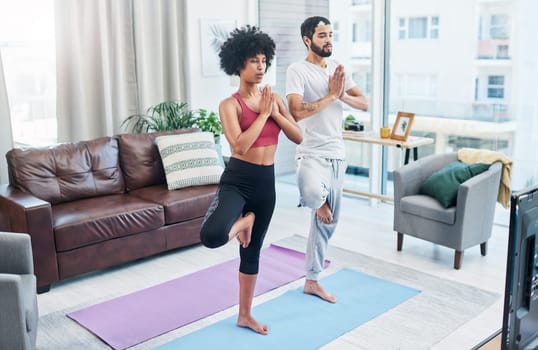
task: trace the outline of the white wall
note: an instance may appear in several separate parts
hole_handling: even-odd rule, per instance
[[[204,108],[218,113],[218,106],[221,100],[232,94],[238,88],[230,85],[230,77],[219,69],[219,75],[204,75],[202,64],[201,31],[201,21],[209,19],[220,20],[230,20],[235,21],[237,26],[243,26],[247,24],[258,25],[258,0],[229,0],[225,1],[215,0],[185,0],[185,11],[187,20],[186,27],[186,45],[184,55],[189,71],[185,72],[186,82],[185,86],[187,97],[187,101],[192,109]],[[230,155],[229,148],[221,137],[223,145],[223,155]]]
[[[237,88],[230,85],[230,78],[224,72],[220,71],[220,75],[207,76],[203,74],[202,63],[201,34],[201,19],[229,20],[235,20],[238,26],[243,26],[247,24],[256,25],[258,20],[257,11],[257,0],[229,0],[225,1],[215,0],[185,0],[187,24],[186,29],[187,34],[185,55],[189,69],[186,73],[187,81],[185,87],[188,95],[187,97],[189,104],[192,108],[204,108],[218,112],[218,105],[220,101],[234,92]]]

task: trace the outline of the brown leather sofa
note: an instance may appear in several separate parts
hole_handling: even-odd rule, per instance
[[[61,144],[46,148],[30,148],[12,149],[6,154],[10,185],[0,185],[0,230],[29,233],[31,238],[35,271],[39,292],[46,292],[54,282],[91,271],[127,262],[177,248],[200,243],[199,231],[203,218],[216,192],[217,185],[195,186],[172,191],[168,190],[160,157],[154,140],[157,135],[199,131],[195,129],[181,129],[176,131],[142,134],[123,134],[74,143]]]

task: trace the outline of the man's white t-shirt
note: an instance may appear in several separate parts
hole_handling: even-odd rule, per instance
[[[298,122],[303,134],[303,142],[296,147],[296,156],[312,155],[335,159],[345,159],[345,148],[342,136],[343,126],[343,107],[341,101],[336,100],[320,112],[304,119]],[[305,60],[293,63],[287,68],[286,87],[286,95],[297,94],[303,96],[303,102],[314,102],[328,95],[328,83],[329,75],[332,75],[339,63],[332,59],[326,59],[327,67],[323,68]],[[350,73],[346,71],[345,86],[346,91],[355,86]]]

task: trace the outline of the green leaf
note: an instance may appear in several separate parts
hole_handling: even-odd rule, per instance
[[[196,127],[204,131],[213,132],[216,142],[223,132],[221,123],[218,115],[214,112],[210,112],[205,109],[191,110],[186,102],[170,101],[165,101],[152,106],[146,110],[146,114],[139,114],[131,115],[122,122],[121,127],[128,131],[135,133],[140,133],[158,131],[174,130],[182,128],[187,128]]]

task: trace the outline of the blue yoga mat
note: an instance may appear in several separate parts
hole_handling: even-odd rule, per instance
[[[178,278],[135,292],[69,313],[67,316],[74,320],[100,338],[114,349],[125,349],[157,336],[236,305],[238,300],[239,286],[237,281],[238,275],[239,257]],[[305,275],[304,261],[305,257],[304,253],[283,247],[272,245],[261,251],[260,262],[261,266],[254,293],[256,296],[301,278]]]
[[[349,269],[343,269],[322,279],[323,286],[337,296],[337,304],[331,304],[316,297],[303,294],[302,287],[287,292],[282,295],[253,308],[253,315],[258,321],[269,325],[269,334],[265,336],[257,334],[250,330],[236,326],[237,315],[228,318],[155,348],[161,350],[184,349],[221,349],[225,348],[257,350],[266,349],[302,349],[309,350],[316,349],[418,294],[418,290]]]

